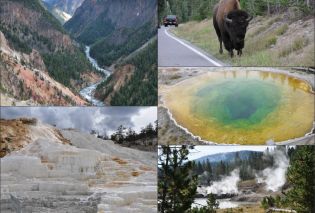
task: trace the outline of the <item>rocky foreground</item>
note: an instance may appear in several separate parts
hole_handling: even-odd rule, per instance
[[[78,213],[82,212],[122,212],[157,212],[156,164],[155,153],[151,152],[144,152],[116,145],[111,141],[98,139],[91,135],[74,130],[59,130],[51,126],[37,122],[17,119],[9,121],[7,126],[5,120],[1,120],[1,152],[4,157],[1,160],[1,212],[7,213],[12,212],[74,212]],[[20,139],[23,134],[25,139]]]

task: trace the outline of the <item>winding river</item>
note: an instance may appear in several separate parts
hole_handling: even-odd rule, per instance
[[[111,73],[111,72],[102,68],[98,65],[97,61],[90,56],[90,47],[86,45],[85,54],[88,60],[96,70],[97,70],[104,73],[105,75],[105,77],[100,81],[87,87],[83,88],[80,92],[81,96],[88,100],[92,105],[97,106],[104,106],[104,103],[101,101],[95,98],[94,97],[94,92],[97,86],[102,82],[107,79],[107,78]]]

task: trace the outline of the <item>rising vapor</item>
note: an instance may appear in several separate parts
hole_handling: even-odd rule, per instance
[[[227,176],[220,181],[217,181],[213,182],[213,184],[207,188],[207,194],[211,194],[209,193],[215,194],[219,194],[217,195],[224,194],[236,194],[238,193],[238,189],[237,184],[240,180],[239,173],[239,169],[234,169],[229,176]]]
[[[266,190],[275,191],[277,191],[285,184],[286,180],[286,172],[289,165],[289,160],[288,158],[283,151],[275,150],[273,154],[274,160],[274,165],[273,167],[269,167],[265,169],[260,173],[255,175],[258,183],[265,183],[266,185]]]

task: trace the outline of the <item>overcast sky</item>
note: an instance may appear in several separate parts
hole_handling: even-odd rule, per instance
[[[194,160],[204,156],[206,156],[221,153],[233,152],[245,150],[254,151],[265,151],[267,148],[268,147],[270,151],[274,149],[274,146],[263,146],[264,145],[259,146],[255,146],[237,145],[200,145],[198,146],[194,146],[194,149],[189,152],[188,159],[190,160]],[[159,149],[158,152],[161,153],[161,149]]]
[[[45,123],[58,125],[56,126],[60,128],[75,128],[87,132],[93,129],[98,131],[103,134],[105,130],[110,135],[116,130],[119,125],[123,125],[127,127],[132,127],[134,130],[139,131],[149,123],[154,124],[154,121],[157,120],[157,107],[1,107],[1,118],[9,119],[23,117],[34,117]]]
[[[193,151],[191,151],[188,157],[189,157],[189,160],[192,160],[197,159],[204,156],[220,153],[224,153],[231,152],[246,150],[255,151],[264,151],[269,147],[269,151],[270,150],[274,148],[272,146],[243,146],[245,145],[239,146],[233,145],[229,146],[225,145],[224,146],[216,145],[214,146],[195,146]]]

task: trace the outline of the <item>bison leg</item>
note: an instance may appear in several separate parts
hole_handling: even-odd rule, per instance
[[[242,55],[242,50],[237,50],[237,55],[240,56]]]
[[[229,35],[227,33],[223,33],[225,34],[222,34],[222,38],[225,49],[229,52],[230,56],[232,57],[234,56],[233,49],[234,49],[232,41],[231,42]]]
[[[232,59],[234,57],[234,53],[232,48],[229,52]]]
[[[221,55],[223,53],[222,44],[222,39],[221,32],[219,28],[218,23],[216,21],[215,15],[213,18],[213,23],[217,36],[219,41],[220,47],[219,51]]]

